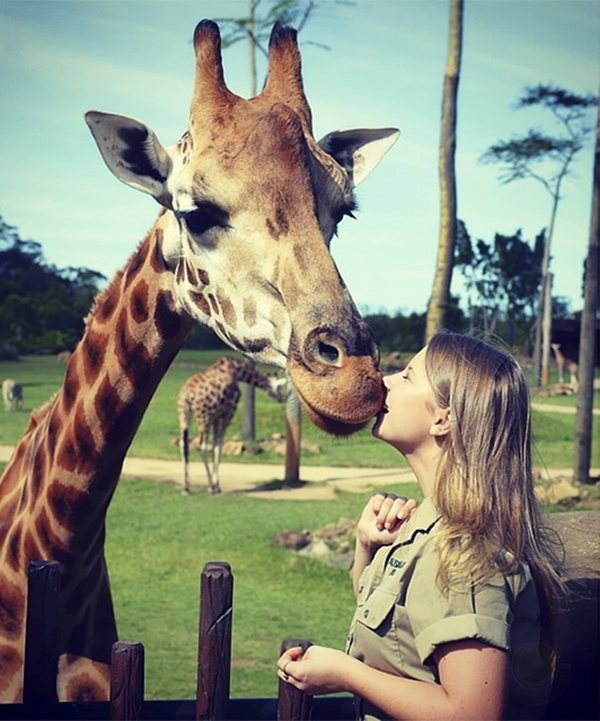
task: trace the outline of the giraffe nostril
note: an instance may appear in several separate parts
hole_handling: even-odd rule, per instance
[[[326,363],[332,365],[338,365],[340,358],[340,353],[338,349],[334,346],[319,340],[317,347],[317,353],[320,359]]]

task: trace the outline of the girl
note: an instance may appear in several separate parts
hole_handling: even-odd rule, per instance
[[[543,640],[544,610],[552,608],[563,588],[552,546],[540,522],[531,475],[529,397],[523,373],[512,357],[477,338],[442,332],[412,359],[405,371],[386,378],[387,398],[372,433],[397,449],[408,460],[425,498],[420,506],[391,495],[375,494],[366,505],[358,522],[353,581],[358,603],[348,638],[347,653],[317,646],[290,649],[277,661],[279,677],[309,694],[350,691],[359,697],[361,719],[470,719],[533,718],[542,715],[552,678],[551,655]]]

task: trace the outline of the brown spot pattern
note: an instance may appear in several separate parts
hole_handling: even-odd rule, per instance
[[[146,239],[138,248],[129,261],[126,272],[125,285],[125,289],[127,289],[135,279],[142,268],[144,264],[148,249],[147,247],[148,239],[147,237]]]
[[[148,285],[145,280],[141,280],[134,288],[132,291],[130,301],[130,309],[131,315],[134,321],[141,324],[147,320],[149,315],[148,300],[149,293],[148,289]]]
[[[9,540],[7,559],[8,563],[13,570],[18,571],[20,564],[20,555],[22,531],[21,525],[18,525],[13,531]]]
[[[214,294],[210,293],[208,295],[208,300],[210,305],[210,309],[211,311],[210,315],[218,315],[219,313],[219,308],[215,297]]]
[[[82,473],[93,473],[98,460],[98,453],[93,436],[86,419],[83,405],[79,404],[71,426],[64,433],[57,450],[57,462],[59,466],[68,471],[76,471]]]
[[[16,585],[5,579],[0,588],[0,627],[5,638],[12,639],[18,638],[24,621],[24,613],[25,599],[23,591]]]
[[[68,683],[67,688],[68,698],[75,702],[85,703],[104,700],[106,696],[106,692],[98,684],[92,677],[87,674],[80,674]]]
[[[91,331],[86,336],[82,348],[83,365],[86,383],[90,385],[95,381],[100,370],[104,362],[106,347],[106,338],[101,334]]]
[[[204,294],[191,292],[190,297],[196,306],[206,315],[211,315],[210,307],[206,298]]]
[[[11,680],[11,677],[14,676],[22,665],[22,655],[14,648],[3,644],[0,648],[0,692],[7,687],[2,682],[5,678],[8,686]]]
[[[230,300],[226,297],[219,295],[218,300],[220,306],[223,319],[227,325],[231,327],[235,327],[237,323],[237,315],[234,307]]]
[[[162,339],[170,339],[176,337],[181,331],[181,318],[173,309],[174,304],[171,294],[162,290],[157,295],[154,312],[154,320],[157,331],[159,335]]]
[[[32,494],[31,496],[34,501],[38,496],[45,476],[47,465],[46,460],[46,456],[38,452],[33,459],[33,465],[31,471],[31,483],[30,485]]]
[[[24,539],[23,548],[24,556],[27,561],[44,559],[44,555],[43,550],[40,546],[34,534],[33,530],[26,530]]]
[[[51,511],[58,522],[62,525],[68,527],[70,526],[74,518],[84,518],[87,514],[89,502],[89,495],[72,487],[61,484],[57,479],[53,479],[48,489],[47,498]]]
[[[47,513],[46,509],[42,508],[36,520],[36,528],[41,545],[46,551],[45,557],[50,556],[52,559],[64,564],[69,560],[69,555],[63,543],[53,531],[51,527],[50,519]]]
[[[124,403],[110,383],[106,376],[100,386],[95,401],[95,410],[104,435],[106,444],[111,445],[115,444],[119,445],[127,439],[133,426],[137,421],[137,414],[134,407]]]
[[[115,350],[118,361],[122,369],[133,385],[137,388],[145,387],[149,380],[150,368],[150,358],[147,350],[144,345],[136,340],[129,331],[128,324],[127,309],[123,309],[120,314],[118,326],[116,330],[116,339]]]
[[[103,324],[110,320],[114,312],[117,302],[119,291],[116,277],[107,290],[99,297],[94,313],[94,317],[97,322]]]
[[[79,392],[80,386],[80,382],[75,370],[73,362],[68,367],[63,387],[62,397],[63,399],[63,411],[64,415],[69,415]]]
[[[161,273],[165,271],[165,263],[161,252],[161,248],[163,241],[163,232],[161,228],[156,228],[154,234],[156,242],[152,249],[152,252],[150,256],[150,263],[153,270],[157,273]]]

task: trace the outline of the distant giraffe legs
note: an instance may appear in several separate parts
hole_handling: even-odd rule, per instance
[[[199,449],[201,457],[205,467],[208,483],[208,490],[213,493],[219,492],[214,490],[214,440],[211,448],[209,457],[209,431],[205,431],[200,438]]]

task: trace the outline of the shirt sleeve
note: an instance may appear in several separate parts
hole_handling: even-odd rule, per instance
[[[512,620],[510,590],[500,574],[489,582],[475,589],[462,593],[451,592],[447,595],[443,594],[437,584],[438,556],[435,542],[432,538],[424,547],[420,567],[415,573],[411,590],[406,600],[406,609],[409,615],[415,637],[416,649],[422,663],[426,663],[435,649],[445,643],[469,639],[477,640],[507,651],[510,645],[510,625]]]

